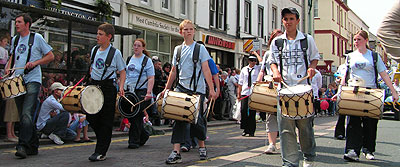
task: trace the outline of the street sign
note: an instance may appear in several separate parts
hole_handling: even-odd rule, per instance
[[[257,39],[256,38],[253,42],[253,47],[251,51],[256,51],[260,50],[260,47],[261,41]]]

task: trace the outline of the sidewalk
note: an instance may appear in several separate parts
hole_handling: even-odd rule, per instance
[[[217,121],[212,121],[208,122],[208,127],[224,126],[229,125],[236,124],[236,121],[220,120],[215,120]],[[8,148],[12,148],[15,147],[16,144],[11,142],[4,142],[4,140],[5,136],[1,136],[0,141],[0,149]],[[158,130],[162,130],[165,132],[170,132],[172,131],[172,127],[170,127],[167,125],[163,125],[161,126],[153,126],[154,129]],[[112,138],[113,137],[121,137],[128,136],[128,132],[122,132],[113,130]],[[50,139],[40,139],[40,145],[45,145],[54,144]],[[94,139],[96,139],[95,135],[93,131],[89,131],[88,134],[89,138]],[[72,141],[66,141],[66,144],[74,143]],[[115,129],[119,127],[117,127],[112,128]]]

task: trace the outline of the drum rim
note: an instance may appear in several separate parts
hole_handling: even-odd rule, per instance
[[[99,107],[99,109],[95,112],[90,113],[86,111],[82,101],[82,98],[79,101],[81,105],[83,112],[87,113],[88,114],[95,114],[99,113],[102,108],[104,104],[104,95],[101,89],[96,85],[90,85],[86,86],[87,87],[83,86],[84,87],[86,87],[81,91],[80,96],[82,97],[82,94],[89,88],[93,87],[98,89],[100,93],[103,98],[101,99],[103,99],[102,102],[101,107]]]
[[[140,106],[139,104],[136,108],[135,106],[135,112],[134,110],[133,115],[129,114],[126,114],[125,111],[122,110],[121,102],[124,98],[120,96],[117,101],[117,106],[118,110],[122,116],[126,118],[130,118],[134,117],[139,114],[140,110]],[[132,95],[136,100],[136,102],[139,102],[139,97],[133,92],[125,92],[125,96],[128,95]]]
[[[291,93],[287,93],[281,92],[284,90],[290,90],[287,88],[281,88],[281,89],[276,92],[278,92],[278,96],[282,96],[281,97],[285,95],[297,95],[304,94],[310,91],[312,91],[312,86],[307,84],[297,84],[299,85],[295,85],[288,88],[292,88],[293,88],[293,87],[302,85],[306,87],[308,87],[307,90],[308,91],[296,92],[296,94]],[[289,92],[291,91],[287,91]]]

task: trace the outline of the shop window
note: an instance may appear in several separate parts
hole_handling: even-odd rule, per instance
[[[170,53],[170,36],[161,34],[159,36],[159,51],[161,52]]]
[[[147,50],[157,50],[158,48],[158,40],[157,33],[150,31],[146,31],[146,39],[147,47],[146,45]]]

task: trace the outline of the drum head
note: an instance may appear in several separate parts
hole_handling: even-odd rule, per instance
[[[140,105],[136,105],[132,110],[132,105],[124,98],[123,97],[119,97],[118,102],[118,110],[120,111],[121,115],[127,118],[131,118],[134,117],[139,113],[140,109]],[[129,92],[125,92],[125,97],[127,98],[134,104],[138,103],[140,101],[137,95],[133,93]]]
[[[313,88],[309,85],[305,85],[302,84],[298,85],[297,85],[286,88],[281,89],[279,92],[280,95],[301,95],[305,93],[310,91]]]
[[[102,91],[96,86],[88,86],[82,91],[81,95],[81,99],[80,100],[83,111],[88,114],[95,114],[99,112],[101,110],[104,103],[104,97]]]

